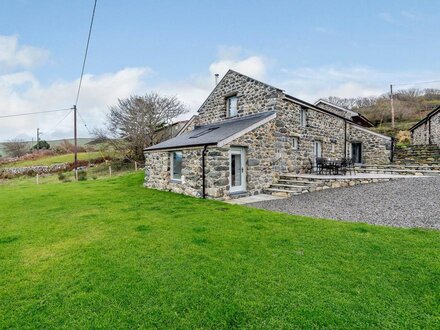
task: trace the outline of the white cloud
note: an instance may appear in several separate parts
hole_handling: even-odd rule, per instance
[[[378,14],[378,17],[384,21],[390,23],[395,23],[396,21],[394,17],[390,14],[385,12],[382,12]]]
[[[3,115],[42,111],[54,109],[68,108],[73,105],[79,80],[69,81],[58,81],[44,87],[32,73],[26,72],[19,73],[0,76],[0,108]],[[100,75],[84,75],[78,110],[89,128],[101,126],[109,106],[115,103],[118,98],[123,98],[136,93],[145,93],[147,88],[144,78],[152,71],[147,68],[127,68],[117,72]],[[13,137],[32,138],[34,132],[38,126],[43,133],[43,137],[47,140],[71,136],[73,131],[71,117],[65,119],[59,126],[55,127],[58,122],[66,116],[67,112],[54,113],[29,116],[5,118],[0,121],[0,140],[5,140]],[[79,120],[79,136],[88,136],[88,132]]]
[[[154,90],[164,95],[175,95],[188,106],[190,113],[178,119],[188,118],[195,113],[214,87],[214,74],[219,73],[221,77],[230,69],[234,70],[258,79],[265,79],[268,65],[264,57],[246,53],[241,47],[220,47],[218,57],[203,74],[190,77],[182,80],[158,85],[146,82],[145,78],[151,75],[153,71],[148,67],[126,68],[119,71],[100,75],[85,74],[78,109],[90,129],[101,126],[110,105],[115,104],[118,98],[124,98],[134,94],[143,94],[148,91]],[[3,37],[2,41],[8,45],[8,52],[4,51],[0,60],[3,69],[9,69],[16,68],[18,72],[0,74],[0,113],[4,115],[63,108],[68,108],[73,105],[78,83],[78,79],[70,81],[60,80],[45,86],[30,70],[24,70],[43,60],[45,52],[40,52],[38,48],[27,46],[18,46],[17,37]],[[5,118],[0,121],[0,141],[16,137],[31,139],[38,126],[47,140],[72,136],[72,116],[67,118],[56,128],[56,124],[66,116],[66,111],[32,116]],[[79,136],[89,136],[87,131],[79,120]],[[12,54],[20,55],[14,63]]]
[[[348,98],[362,96],[360,97],[375,96],[380,95],[388,91],[390,83],[396,83],[415,82],[423,80],[435,80],[439,73],[431,72],[385,72],[366,67],[357,66],[351,67],[345,67],[326,66],[328,67],[310,68],[301,68],[293,70],[283,70],[284,78],[275,83],[275,85],[286,90],[287,93],[310,102],[313,102],[320,98],[331,96],[344,97]],[[440,84],[434,85],[416,85],[406,85],[402,88],[439,88]]]
[[[405,11],[401,11],[401,16],[410,20],[416,20],[418,19],[418,15],[415,14],[411,12],[407,11],[403,10]]]
[[[0,35],[0,72],[6,72],[13,69],[18,68],[25,69],[29,69],[42,64],[48,59],[49,55],[49,51],[44,49],[26,45],[18,45],[18,36],[12,36]]]
[[[330,35],[334,34],[334,31],[332,29],[325,27],[321,26],[317,26],[313,28],[313,32],[314,31],[321,34]]]
[[[248,53],[240,47],[223,47],[225,46],[219,48],[218,56],[218,60],[211,64],[209,68],[211,75],[218,74],[222,76],[230,69],[252,77],[258,79],[264,79],[267,71],[268,63],[264,57],[255,55],[244,56],[243,54]]]

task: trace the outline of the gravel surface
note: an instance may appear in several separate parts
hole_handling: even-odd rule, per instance
[[[291,197],[286,199],[269,201],[248,204],[248,206],[270,210],[314,217],[357,222],[364,222],[372,224],[401,227],[419,227],[440,229],[440,177],[415,177],[387,182],[368,184],[345,188],[332,189]]]

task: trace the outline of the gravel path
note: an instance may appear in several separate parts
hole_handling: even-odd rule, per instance
[[[269,201],[248,204],[248,206],[314,217],[359,222],[382,225],[402,227],[419,227],[440,229],[440,177],[424,177],[403,179],[387,182],[362,185],[346,188],[332,189],[291,197],[286,199]]]

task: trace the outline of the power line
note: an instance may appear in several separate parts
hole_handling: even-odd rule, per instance
[[[69,112],[54,126],[53,127],[53,128],[48,131],[50,133],[54,131],[56,130],[54,129],[57,129],[60,124],[72,113],[73,109],[72,107]]]
[[[440,80],[437,80],[433,81],[425,81],[421,82],[407,83],[391,84],[394,86],[399,86],[414,85],[423,84],[436,83],[440,83]]]
[[[75,102],[75,106],[77,105],[80,93],[82,83],[85,67],[88,51],[91,35],[94,19],[97,2],[97,0],[95,0],[90,24],[87,42],[84,56],[81,73],[78,89]]]
[[[45,113],[50,113],[64,111],[72,110],[72,108],[66,108],[64,109],[51,110],[45,111],[32,112],[28,113],[16,114],[0,116],[0,118],[4,118],[15,117],[22,116],[33,115]]]
[[[89,133],[89,134],[93,134],[92,133],[88,127],[86,123],[80,113],[78,112],[79,117],[81,120],[83,124]]]

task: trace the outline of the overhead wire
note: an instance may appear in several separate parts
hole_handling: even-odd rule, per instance
[[[432,81],[426,81],[410,83],[406,83],[390,84],[393,86],[403,86],[414,85],[425,84],[436,83],[440,83],[440,80],[436,80]]]
[[[72,113],[73,109],[72,107],[69,112],[55,125],[54,125],[52,129],[49,130],[45,133],[48,134],[54,132],[65,119]]]
[[[22,116],[33,115],[45,113],[49,113],[58,112],[64,111],[73,110],[73,108],[66,108],[62,109],[50,110],[45,111],[41,111],[25,113],[18,114],[4,115],[0,116],[0,118],[6,118]]]
[[[95,0],[89,29],[88,35],[85,52],[82,67],[80,79],[79,83],[76,97],[74,105],[77,106],[77,105],[79,98],[82,85],[83,77],[87,58],[91,35],[94,19],[96,9],[97,1],[98,0]]]

